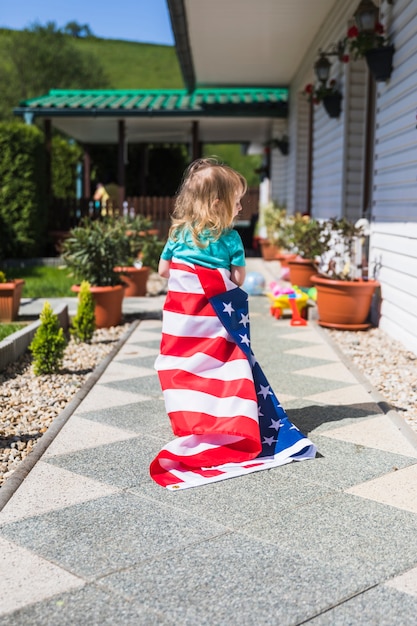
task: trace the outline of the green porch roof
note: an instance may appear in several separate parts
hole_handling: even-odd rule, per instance
[[[187,116],[191,115],[206,116],[228,116],[287,117],[288,89],[273,87],[241,88],[198,88],[191,93],[185,90],[51,90],[48,94],[21,102],[14,112],[18,116],[30,111],[36,116],[48,117],[63,116],[111,116],[116,115],[131,116]]]

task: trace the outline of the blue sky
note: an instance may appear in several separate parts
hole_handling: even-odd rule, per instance
[[[43,25],[50,21],[54,21],[60,28],[70,21],[75,21],[81,24],[88,24],[93,33],[98,37],[171,45],[174,43],[166,0],[71,0],[65,3],[58,0],[2,0],[0,11],[0,27],[20,30],[29,26],[36,21]]]

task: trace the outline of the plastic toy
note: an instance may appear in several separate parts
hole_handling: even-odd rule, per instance
[[[301,317],[305,313],[305,308],[309,299],[309,295],[300,290],[297,286],[283,287],[276,283],[270,283],[271,293],[267,293],[271,303],[270,310],[271,315],[278,319],[283,315],[284,310],[290,309],[292,313],[292,325],[306,325],[307,321]],[[299,319],[303,319],[303,322],[299,323]]]
[[[244,283],[242,287],[244,291],[245,291],[250,295],[263,295],[265,288],[265,278],[260,273],[256,272],[249,272],[246,276]]]

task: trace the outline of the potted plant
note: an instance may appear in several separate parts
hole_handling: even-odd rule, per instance
[[[341,111],[341,107],[342,95],[337,85],[336,81],[333,79],[328,82],[320,82],[314,86],[311,82],[305,86],[304,92],[312,103],[316,105],[320,104],[322,102],[325,109],[329,117],[334,118],[339,118]]]
[[[384,27],[380,22],[376,22],[373,30],[360,31],[356,25],[351,26],[347,32],[346,45],[355,60],[359,58],[365,58],[369,69],[377,82],[385,81],[390,78],[392,71],[392,62],[395,49],[386,36]]]
[[[330,235],[324,223],[314,219],[307,215],[296,214],[289,216],[283,230],[283,236],[287,242],[287,246],[295,256],[288,261],[289,271],[289,275],[291,283],[300,287],[312,287],[311,275],[317,274],[317,263],[321,255],[326,251]]]
[[[363,220],[353,224],[344,218],[334,219],[326,221],[326,227],[329,234],[327,250],[321,256],[318,275],[312,277],[312,281],[317,289],[317,304],[319,316],[319,324],[325,327],[343,330],[363,330],[369,327],[368,317],[374,292],[380,286],[376,280],[361,278],[361,243],[365,234]]]
[[[0,271],[0,322],[9,322],[17,320],[23,288],[25,281],[22,279],[18,279],[8,280],[4,272]]]
[[[125,285],[125,297],[141,297],[146,295],[147,291],[147,282],[151,270],[156,271],[157,269],[159,260],[164,244],[157,236],[158,231],[153,229],[151,220],[139,215],[132,218],[126,218],[119,220],[119,225],[122,231],[121,240],[122,240],[121,253],[119,264],[114,268]]]
[[[265,239],[260,239],[261,252],[264,260],[279,260],[282,266],[286,268],[288,257],[293,255],[289,255],[286,246],[286,241],[283,235],[285,225],[287,218],[287,212],[285,207],[274,202],[270,202],[263,208],[263,215],[267,238]]]
[[[95,315],[97,328],[116,326],[121,322],[122,314],[122,304],[124,293],[124,286],[118,273],[114,269],[120,262],[126,237],[118,223],[114,220],[92,220],[88,218],[84,218],[79,225],[71,230],[68,238],[62,243],[62,256],[67,266],[71,271],[78,284],[84,281],[89,282],[95,303]],[[78,293],[80,289],[79,284],[72,286],[72,291]]]

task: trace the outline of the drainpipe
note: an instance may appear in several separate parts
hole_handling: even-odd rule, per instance
[[[313,164],[313,131],[314,109],[314,105],[312,101],[309,104],[308,137],[307,176],[307,189],[306,206],[305,215],[311,215],[312,205],[312,186]]]
[[[119,120],[118,125],[118,185],[119,187],[118,196],[119,211],[122,212],[126,194],[125,183],[125,120]]]

